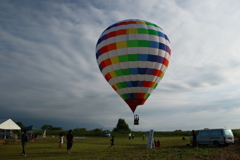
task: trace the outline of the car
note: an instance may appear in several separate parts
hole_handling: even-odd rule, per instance
[[[104,137],[110,137],[112,135],[110,133],[106,132],[105,132],[101,135]]]
[[[12,137],[12,135],[13,135],[11,130],[2,130],[1,128],[0,133],[0,137],[5,138],[5,134],[7,139],[8,138]]]
[[[230,144],[234,144],[234,136],[231,129],[219,128],[221,129],[210,129],[196,130],[197,136],[197,143],[200,145],[214,145],[214,147],[224,146],[228,146]],[[190,140],[191,144],[192,142],[193,137],[191,135]]]

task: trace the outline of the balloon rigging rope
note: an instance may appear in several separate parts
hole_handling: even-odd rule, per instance
[[[141,117],[142,118],[146,120],[154,123],[159,125],[170,129],[175,129],[173,128],[172,128],[168,126],[158,123],[158,122],[147,119],[144,117],[145,118]]]
[[[120,106],[123,107],[128,113],[127,109],[129,108],[123,106],[122,104],[122,100],[121,102],[119,98],[121,98],[115,94],[117,93],[114,93],[114,97]],[[110,89],[108,90],[112,92],[112,89],[109,87],[106,88]],[[126,106],[126,105],[125,104],[125,106]]]
[[[141,119],[142,119],[144,119],[148,121],[152,122],[159,125],[170,129],[175,129],[168,126],[161,124],[155,121],[150,120],[144,117],[143,118],[142,116],[140,120],[140,118],[139,114],[140,116],[141,111],[141,107],[139,107],[137,108],[138,112],[139,113],[137,113],[139,117],[139,125],[142,131],[144,129],[141,127],[145,126],[140,124],[142,124],[142,122]],[[127,105],[123,105],[119,98],[121,97],[117,96],[114,92],[114,97],[120,106],[125,109],[126,112],[129,113],[129,108],[125,107],[123,107]],[[132,123],[132,130],[136,129],[135,128],[134,123]],[[112,91],[111,88],[108,87],[109,90]],[[133,116],[135,115],[133,112]]]
[[[140,120],[140,116],[139,116],[141,111],[141,107],[139,107],[137,108],[138,112],[139,113],[137,113],[139,117],[139,127],[140,125],[141,130],[143,130],[143,128],[141,128],[145,125],[142,125],[141,126],[142,122],[141,119],[144,119],[148,121],[152,122],[161,126],[171,129],[171,130],[175,128],[172,128],[168,126],[161,124],[155,121],[150,120],[144,117],[141,117],[141,118]],[[119,98],[121,98],[115,94],[114,93],[114,97],[120,106],[125,109],[126,112],[129,113],[128,109],[129,111],[129,109],[122,104],[122,100],[121,102]],[[132,123],[132,130],[136,129],[135,128],[134,123]],[[108,87],[110,91],[111,88]],[[135,115],[133,112],[133,116]],[[134,121],[134,118],[133,119]]]

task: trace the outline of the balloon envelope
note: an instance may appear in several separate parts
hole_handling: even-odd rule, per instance
[[[168,66],[171,55],[170,43],[168,37],[166,36],[161,28],[154,24],[143,20],[133,19],[123,20],[108,27],[101,35],[96,46],[96,57],[99,68],[105,78],[112,87],[130,107],[133,113],[137,106],[144,104],[152,92],[157,86],[159,82],[162,78]]]

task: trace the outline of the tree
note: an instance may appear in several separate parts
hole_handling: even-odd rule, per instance
[[[78,127],[73,130],[75,132],[86,132],[88,130],[85,128],[80,128]]]
[[[26,127],[20,122],[16,122],[16,124],[22,129]]]
[[[62,127],[52,127],[51,131],[52,130],[62,130]]]
[[[120,118],[118,121],[117,125],[113,130],[113,132],[126,131],[131,131],[128,125],[125,121],[125,120]]]
[[[94,132],[101,132],[102,130],[102,128],[97,128],[92,130]]]
[[[48,125],[46,124],[42,126],[41,129],[44,130],[52,130],[53,126],[52,125]]]

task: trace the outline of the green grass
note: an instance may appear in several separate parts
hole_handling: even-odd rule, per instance
[[[54,137],[40,138],[40,140],[36,142],[28,142],[26,148],[27,157],[20,156],[21,152],[21,144],[6,144],[0,145],[0,160],[22,159],[47,160],[85,160],[91,159],[110,160],[115,159],[124,160],[133,160],[150,159],[148,160],[156,159],[177,160],[200,159],[226,159],[233,156],[225,153],[233,153],[235,157],[239,158],[237,153],[234,153],[234,151],[239,152],[239,145],[234,145],[227,148],[214,148],[211,146],[207,146],[199,147],[197,151],[193,147],[186,145],[189,144],[189,139],[185,140],[182,140],[181,137],[154,137],[161,140],[161,148],[147,148],[147,140],[142,140],[141,137],[135,137],[134,140],[128,140],[128,137],[119,137],[115,136],[115,149],[111,148],[107,148],[110,144],[110,137],[88,137],[85,139],[76,139],[70,154],[66,153],[66,141],[64,141],[64,147],[59,149],[58,144],[58,137]]]

